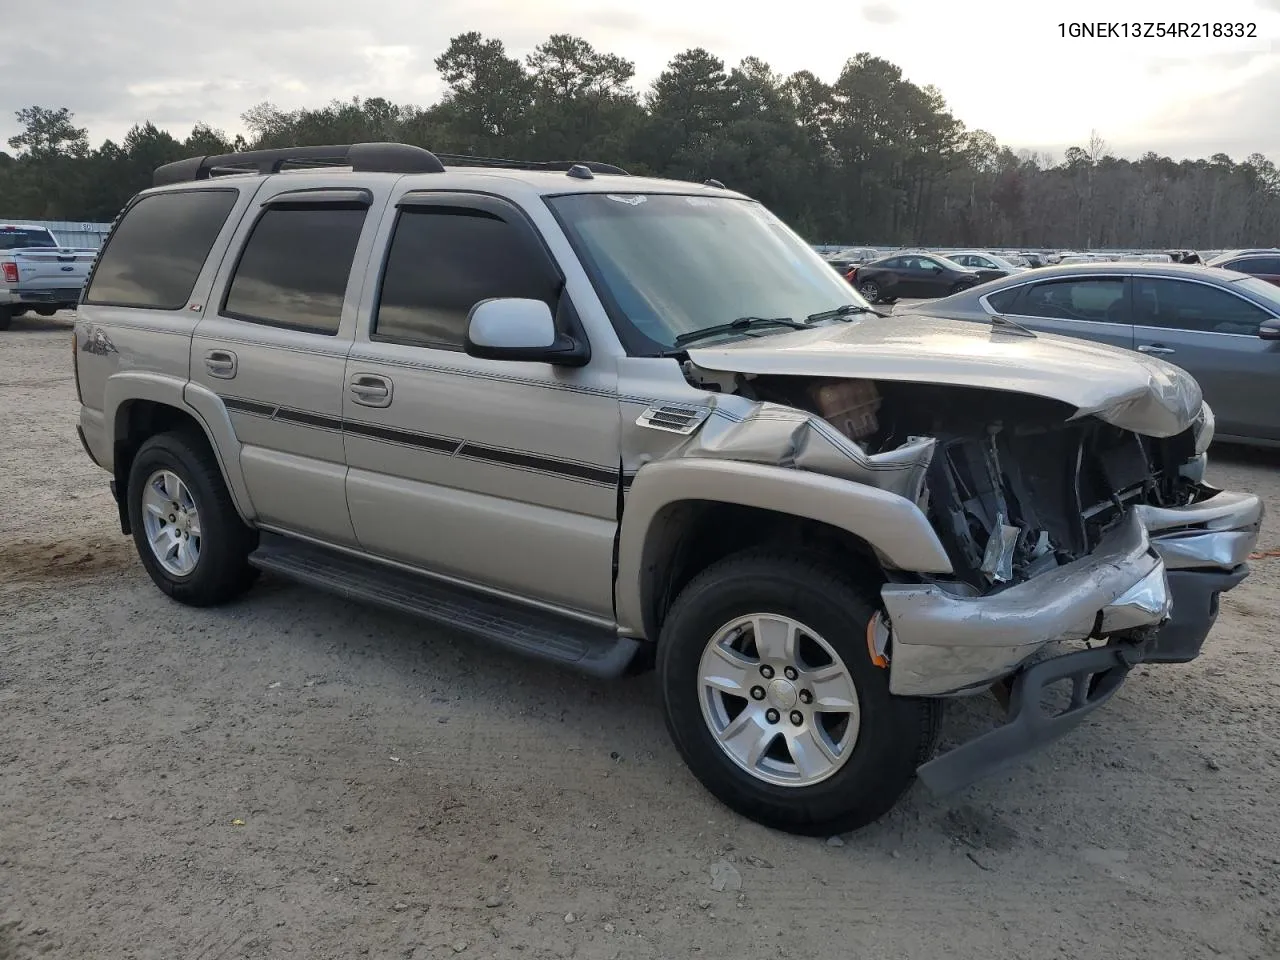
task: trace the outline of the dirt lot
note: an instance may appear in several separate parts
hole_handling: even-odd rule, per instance
[[[942,801],[917,788],[885,821],[836,845],[773,833],[730,815],[701,790],[668,743],[648,677],[619,685],[596,684],[291,585],[265,579],[244,603],[205,612],[177,607],[151,586],[116,523],[104,475],[85,458],[74,435],[76,404],[65,322],[18,320],[0,341],[0,957],[122,957],[197,960],[243,957],[899,958],[1280,957],[1280,659],[1276,605],[1280,560],[1264,560],[1229,600],[1206,655],[1189,667],[1143,668],[1095,720],[1011,774]],[[1214,482],[1264,493],[1271,511],[1262,547],[1280,547],[1280,458],[1215,449]],[[995,716],[993,702],[981,697],[950,711],[943,741],[957,741]],[[731,864],[727,889],[712,889],[711,867]]]

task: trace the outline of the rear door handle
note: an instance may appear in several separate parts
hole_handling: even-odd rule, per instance
[[[389,406],[392,400],[393,386],[391,381],[387,378],[380,376],[368,374],[357,374],[350,379],[350,391],[353,397],[353,401],[362,405],[381,408]]]
[[[221,379],[231,379],[236,376],[238,364],[236,354],[228,350],[212,350],[206,353],[205,361],[208,372],[211,376]]]
[[[1177,352],[1172,348],[1160,344],[1152,344],[1148,345],[1144,344],[1137,347],[1137,351],[1147,354],[1168,355]]]

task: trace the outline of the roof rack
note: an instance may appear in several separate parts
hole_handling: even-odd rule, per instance
[[[614,165],[590,161],[526,161],[452,154],[437,154],[420,147],[397,142],[373,142],[342,145],[306,146],[259,150],[213,156],[191,157],[157,167],[153,175],[153,185],[157,187],[209,179],[221,176],[251,174],[266,175],[278,173],[285,169],[339,167],[350,167],[357,173],[372,172],[409,174],[420,173],[444,173],[446,161],[451,165],[530,170],[563,171],[576,178],[589,178],[594,174],[627,176],[628,172]]]
[[[436,155],[420,147],[395,142],[376,142],[343,145],[309,146],[259,150],[215,156],[191,157],[158,167],[153,173],[153,186],[160,186],[208,179],[218,176],[252,173],[265,175],[279,172],[288,167],[298,168],[351,167],[355,172],[428,173],[444,173],[444,166]]]
[[[627,171],[615,165],[593,161],[528,161],[467,155],[436,153],[436,157],[448,165],[490,167],[527,170],[538,170],[554,172],[567,172],[576,167],[582,167],[594,174],[629,176]]]

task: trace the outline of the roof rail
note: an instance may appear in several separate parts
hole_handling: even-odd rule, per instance
[[[595,174],[629,176],[627,171],[615,165],[593,161],[528,161],[467,155],[436,153],[436,158],[449,165],[464,166],[493,167],[526,170],[561,171],[566,172],[576,166],[581,166]]]
[[[420,173],[443,173],[444,166],[436,155],[420,147],[396,142],[373,142],[343,145],[307,146],[252,151],[215,156],[192,157],[160,166],[153,173],[153,186],[160,186],[202,180],[224,175],[254,173],[265,175],[279,172],[286,167],[352,167],[355,172]]]

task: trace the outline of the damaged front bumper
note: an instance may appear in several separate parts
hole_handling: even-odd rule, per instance
[[[1200,501],[1180,508],[1135,507],[1088,556],[988,597],[956,595],[937,585],[887,584],[881,591],[888,619],[891,692],[905,696],[948,696],[980,691],[1003,679],[1014,678],[1006,724],[920,768],[921,779],[934,790],[956,789],[999,769],[1012,759],[1068,732],[1110,697],[1136,662],[1186,662],[1196,658],[1216,619],[1220,594],[1238,585],[1248,573],[1247,560],[1256,543],[1263,512],[1261,500],[1250,494],[1223,492],[1202,485]],[[1047,716],[1040,705],[1042,688],[1064,679],[1073,681],[1071,705],[1057,715]],[[1108,645],[1027,664],[1056,642],[1104,638]]]

